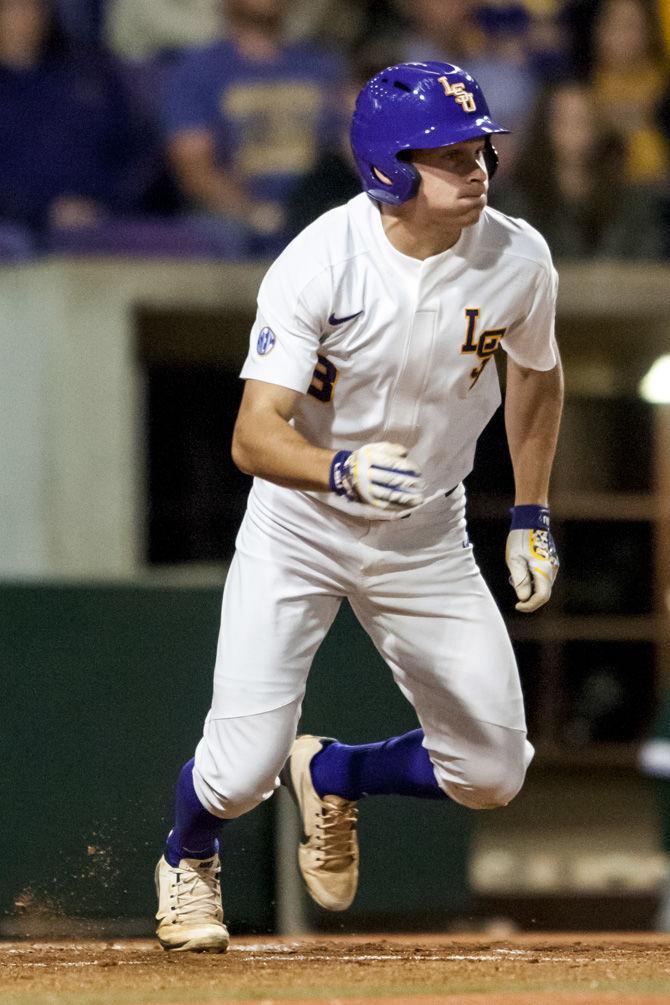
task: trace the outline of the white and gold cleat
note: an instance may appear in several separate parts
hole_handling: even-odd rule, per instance
[[[290,792],[300,811],[303,835],[298,850],[299,867],[311,897],[323,908],[333,911],[343,911],[351,905],[357,891],[359,866],[359,853],[356,829],[358,811],[355,802],[333,795],[319,796],[312,783],[310,761],[322,748],[327,738],[302,734],[295,740],[288,760],[281,774],[281,779]]]
[[[158,923],[156,934],[163,948],[167,950],[221,953],[227,950],[229,942],[229,932],[224,924],[219,879],[220,871],[219,854],[205,860],[193,859],[182,859],[178,867],[171,867],[163,856],[156,866],[155,881],[159,904],[156,916]]]

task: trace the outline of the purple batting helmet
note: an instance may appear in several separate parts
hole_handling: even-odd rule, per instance
[[[433,61],[402,63],[389,67],[374,76],[362,89],[357,100],[352,122],[351,137],[352,148],[364,189],[373,199],[394,205],[404,203],[415,195],[420,179],[417,169],[402,156],[403,152],[424,148],[435,148],[482,137],[486,138],[486,162],[490,177],[494,173],[498,160],[490,136],[509,132],[492,119],[484,96],[475,79],[465,71],[451,64]]]

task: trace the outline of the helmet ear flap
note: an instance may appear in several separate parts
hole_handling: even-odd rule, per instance
[[[489,136],[487,136],[485,141],[484,158],[489,178],[492,178],[496,171],[499,163],[499,158],[497,150]]]
[[[416,168],[409,159],[398,155],[382,167],[369,163],[366,168],[373,184],[366,186],[368,193],[376,200],[392,205],[397,205],[408,200],[415,195],[420,183],[420,174]],[[359,161],[359,170],[361,165]]]

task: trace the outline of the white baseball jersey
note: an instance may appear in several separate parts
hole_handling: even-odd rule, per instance
[[[293,241],[269,270],[259,293],[259,309],[242,375],[302,392],[293,424],[310,442],[330,449],[356,448],[370,441],[389,440],[405,444],[424,472],[431,501],[411,512],[390,514],[328,493],[297,492],[256,478],[226,583],[210,713],[195,757],[194,784],[200,801],[214,814],[230,819],[271,795],[295,736],[310,663],[345,596],[416,711],[438,783],[451,798],[471,808],[507,802],[519,788],[533,751],[526,738],[522,693],[512,648],[501,616],[479,572],[466,534],[464,478],[471,469],[477,437],[501,401],[493,354],[500,344],[520,365],[545,371],[556,364],[553,330],[557,278],[544,240],[528,225],[489,209],[448,251],[421,262],[397,252],[385,236],[379,209],[363,194],[317,220]]]
[[[471,470],[478,437],[501,401],[494,354],[500,344],[520,366],[547,371],[556,365],[554,326],[557,278],[545,240],[529,225],[487,207],[476,225],[465,228],[453,248],[422,261],[397,251],[386,236],[378,207],[363,193],[346,204],[323,215],[296,237],[270,268],[261,285],[249,353],[240,376],[280,385],[303,393],[293,423],[310,443],[326,448],[353,450],[369,442],[390,441],[406,445],[427,482],[426,499],[455,487]],[[320,501],[367,519],[398,518],[399,514],[352,502],[332,493],[314,493]],[[270,506],[290,491],[257,479],[253,490]]]

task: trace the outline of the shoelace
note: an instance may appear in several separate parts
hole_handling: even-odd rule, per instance
[[[218,917],[221,910],[220,897],[220,886],[218,870],[188,871],[180,869],[176,874],[174,880],[170,885],[170,893],[174,892],[174,909],[176,914],[180,916],[196,915],[201,917],[206,916]]]
[[[354,858],[355,834],[358,812],[355,802],[346,802],[339,805],[331,803],[326,796],[320,814],[317,818],[315,840],[320,857],[320,862],[327,868],[335,869],[348,867]]]

